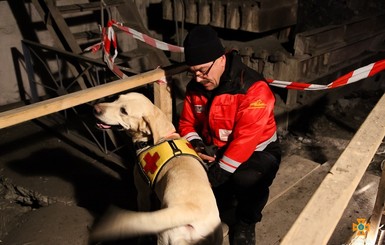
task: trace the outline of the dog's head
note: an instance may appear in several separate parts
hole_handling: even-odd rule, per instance
[[[157,107],[145,96],[139,93],[130,92],[132,93],[120,95],[118,99],[109,103],[99,103],[94,106],[94,116],[101,122],[97,124],[99,128],[104,129],[110,128],[116,126],[128,131],[128,133],[132,136],[134,141],[143,138],[153,138],[154,142],[158,142],[158,140],[171,132],[175,131],[175,128],[162,111]]]

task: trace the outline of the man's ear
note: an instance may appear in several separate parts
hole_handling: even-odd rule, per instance
[[[222,55],[220,58],[219,56],[220,62],[221,67],[225,67],[226,63],[226,55]]]

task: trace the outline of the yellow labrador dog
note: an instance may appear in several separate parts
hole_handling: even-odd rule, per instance
[[[121,210],[110,213],[97,224],[91,236],[95,240],[113,239],[151,234],[158,234],[158,244],[207,244],[211,245],[222,244],[223,236],[217,205],[204,168],[197,157],[193,157],[196,151],[190,152],[189,143],[185,141],[175,132],[175,128],[162,111],[151,102],[148,98],[141,94],[132,92],[119,97],[116,101],[109,103],[102,103],[94,105],[94,113],[97,119],[101,122],[100,127],[107,128],[113,125],[118,125],[124,128],[132,138],[134,145],[145,146],[141,149],[136,149],[140,164],[136,164],[134,179],[138,194],[138,206],[141,211],[137,212]],[[154,190],[161,203],[161,210],[149,212],[151,188]],[[163,158],[165,163],[158,170],[154,162]],[[144,177],[144,171],[157,176]],[[163,147],[157,148],[158,144]],[[168,157],[171,153],[172,157]]]

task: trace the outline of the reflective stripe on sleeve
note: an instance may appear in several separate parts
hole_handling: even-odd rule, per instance
[[[220,167],[225,170],[231,173],[233,173],[241,164],[242,163],[233,160],[225,156],[223,156],[221,160],[219,162]]]
[[[198,134],[198,133],[195,132],[191,132],[187,134],[182,138],[184,138],[189,141],[191,141],[195,139],[203,140],[202,139]]]
[[[275,142],[277,139],[277,134],[275,131],[272,137],[271,137],[267,140],[258,145],[257,146],[255,150],[256,151],[263,151],[267,146],[268,145],[272,142]]]

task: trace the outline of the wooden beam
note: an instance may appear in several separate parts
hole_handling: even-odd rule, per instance
[[[330,238],[346,207],[368,166],[381,143],[385,135],[385,95],[383,95],[354,136],[346,148],[323,181],[282,241],[281,245],[304,244],[315,244],[319,245],[326,244]]]
[[[137,87],[165,78],[167,73],[162,69],[156,69],[151,71],[129,77],[128,78],[115,81],[94,87],[64,95],[62,96],[46,100],[11,110],[0,113],[0,129],[33,119],[76,106],[85,103],[104,97]]]
[[[154,104],[161,109],[163,113],[167,116],[170,121],[172,121],[172,114],[173,110],[172,105],[172,97],[170,89],[170,85],[169,87],[168,84],[164,83],[154,83]]]
[[[385,205],[385,169],[382,169],[382,173],[379,184],[375,203],[372,214],[370,218],[370,223],[369,221],[370,227],[368,234],[367,232],[366,241],[365,245],[375,245],[378,235],[379,228],[383,214],[384,209]],[[385,161],[384,159],[383,164]]]

